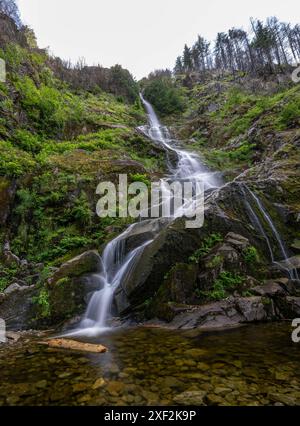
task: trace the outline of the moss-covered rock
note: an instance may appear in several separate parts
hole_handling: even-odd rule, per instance
[[[49,289],[53,288],[60,280],[68,278],[80,277],[84,274],[88,273],[92,273],[101,270],[101,259],[98,252],[94,250],[85,252],[63,264],[54,274],[48,281],[48,285]]]

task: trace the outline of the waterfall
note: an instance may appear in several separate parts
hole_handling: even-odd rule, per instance
[[[77,329],[71,331],[63,336],[95,336],[108,329],[108,321],[115,290],[121,285],[123,281],[129,277],[132,269],[139,260],[146,246],[152,243],[153,239],[159,232],[161,228],[158,224],[157,219],[152,219],[148,221],[139,222],[132,225],[124,232],[119,236],[106,245],[102,258],[102,271],[98,274],[97,278],[102,288],[93,293],[89,302],[84,316]],[[178,181],[182,180],[191,182],[195,185],[204,184],[205,189],[217,188],[222,183],[216,178],[216,174],[209,171],[203,164],[200,158],[197,154],[184,150],[176,146],[178,142],[172,140],[168,129],[164,126],[162,126],[151,104],[144,99],[141,94],[141,99],[148,115],[148,126],[143,126],[138,129],[154,142],[158,144],[165,149],[167,155],[171,154],[177,159],[175,168],[168,160],[168,169],[169,173],[166,178],[161,180],[161,188],[167,187],[166,183],[170,181]],[[126,254],[125,245],[126,239],[137,231],[149,234],[149,227],[153,236],[147,239],[143,243]],[[170,213],[170,219],[183,215],[185,209],[179,209]],[[171,192],[165,192],[164,198],[173,197]],[[169,223],[168,219],[165,224]]]
[[[246,184],[242,184],[241,188],[243,193],[245,197],[245,201],[246,207],[249,213],[252,220],[261,233],[265,239],[269,250],[272,263],[274,263],[278,265],[278,261],[275,261],[275,258],[271,243],[265,231],[261,221],[255,212],[251,205],[247,200],[246,190],[260,212],[265,221],[268,225],[272,233],[278,244],[278,247],[281,253],[282,258],[285,262],[291,266],[286,270],[291,279],[299,280],[297,270],[292,267],[288,261],[289,257],[284,243],[275,225],[266,209],[258,197]]]

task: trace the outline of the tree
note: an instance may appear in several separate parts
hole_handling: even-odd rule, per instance
[[[184,70],[183,67],[182,60],[180,56],[178,56],[176,60],[176,61],[174,69],[174,74],[177,75],[182,74]]]
[[[272,51],[276,43],[276,39],[274,34],[268,26],[264,26],[263,22],[259,20],[256,21],[252,19],[251,20],[252,27],[255,35],[254,39],[252,43],[253,43],[254,48],[258,50],[260,61],[263,66],[266,65],[269,67],[270,71],[273,71],[273,62]]]
[[[184,48],[183,57],[183,64],[185,72],[189,72],[192,71],[193,67],[192,57],[191,53],[191,49],[185,44]]]
[[[210,43],[202,37],[199,34],[198,37],[197,41],[192,49],[196,49],[198,56],[198,67],[199,71],[204,71],[209,68],[210,64],[209,58],[210,54],[209,47],[210,47]]]
[[[146,86],[144,91],[144,95],[147,100],[152,103],[157,112],[163,115],[167,115],[183,111],[185,107],[182,94],[181,89],[177,88],[173,80],[169,77],[159,77],[146,82],[145,81]]]
[[[22,25],[20,17],[19,9],[15,1],[16,0],[0,0],[0,12],[1,12],[13,19],[17,26],[20,28]]]
[[[233,28],[226,32],[218,33],[215,42],[214,49],[210,49],[210,43],[199,35],[197,40],[191,49],[185,44],[183,56],[177,58],[174,70],[174,74],[182,72],[187,73],[191,71],[201,72],[209,69],[215,69],[221,71],[231,72],[233,76],[239,75],[238,72],[250,72],[254,74],[266,74],[286,70],[290,64],[294,64],[300,61],[300,25],[298,24],[293,27],[291,24],[282,23],[275,17],[270,17],[264,22],[257,20],[251,19],[252,33],[249,34],[241,28]]]

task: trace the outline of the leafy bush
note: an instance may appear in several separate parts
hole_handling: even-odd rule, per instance
[[[71,217],[76,220],[79,224],[83,226],[87,226],[91,224],[92,214],[89,203],[87,197],[85,193],[84,193],[77,199],[76,199],[74,207],[72,209],[71,213]]]
[[[244,279],[242,276],[225,271],[220,273],[219,277],[215,280],[213,284],[212,291],[202,291],[198,289],[197,293],[198,297],[203,297],[215,301],[221,300],[227,297],[229,293],[233,291],[239,287],[243,283]]]
[[[0,149],[1,153],[0,160],[0,175],[5,176],[12,177],[16,177],[20,176],[25,173],[31,171],[35,165],[35,162],[30,154],[27,153],[14,147],[13,147],[11,143],[7,142],[0,141]]]
[[[279,116],[279,124],[282,129],[293,127],[300,123],[300,99],[298,99],[298,100],[290,102],[286,105],[283,108]]]
[[[15,267],[4,267],[4,266],[0,264],[0,293],[4,291],[12,282],[18,271],[19,270]]]
[[[141,182],[147,185],[147,187],[149,187],[151,186],[151,182],[150,180],[146,174],[142,174],[138,173],[136,174],[130,174],[130,178],[132,182]]]
[[[42,141],[40,137],[36,135],[33,134],[33,133],[23,129],[17,129],[14,135],[14,143],[17,147],[22,149],[27,152],[34,153],[39,153],[42,148]]]
[[[50,315],[50,311],[49,294],[46,288],[42,288],[40,291],[38,296],[33,298],[33,303],[36,303],[39,307],[39,316],[44,319],[49,317]]]
[[[190,262],[194,263],[198,263],[200,259],[208,254],[216,244],[223,241],[223,237],[219,234],[211,234],[211,235],[204,239],[204,240],[201,246],[189,259]]]
[[[147,85],[144,92],[145,97],[154,107],[160,115],[167,115],[182,112],[185,110],[185,104],[182,92],[180,89],[175,86],[171,79],[163,77],[151,80]]]
[[[246,263],[250,264],[257,263],[259,260],[259,256],[257,250],[254,246],[251,246],[243,250],[243,256],[246,262]]]

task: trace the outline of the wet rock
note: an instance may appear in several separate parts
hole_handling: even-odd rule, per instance
[[[222,405],[224,400],[223,399],[223,398],[218,395],[212,394],[208,394],[206,397],[207,405],[218,406],[218,405]]]
[[[99,380],[98,378],[92,386],[92,389],[95,390],[96,390],[104,386],[105,384],[105,380],[103,378],[99,378]]]
[[[71,278],[72,277],[78,277],[84,274],[89,273],[98,272],[101,268],[101,259],[97,251],[87,251],[76,257],[67,262],[60,267],[49,280],[49,287],[53,286],[60,280],[67,277]]]
[[[270,296],[268,297],[282,296],[286,295],[286,291],[284,289],[280,284],[280,283],[272,281],[270,281],[263,285],[264,286],[259,286],[252,289],[252,292],[261,296]]]
[[[300,255],[299,255],[292,257],[284,261],[278,262],[279,266],[283,269],[288,270],[296,269],[300,269]]]
[[[93,273],[101,270],[102,262],[99,254],[95,251],[89,251],[80,255],[61,266],[48,281],[47,286],[49,297],[49,307],[50,313],[47,321],[51,324],[63,322],[82,313],[86,307],[90,294],[95,290],[100,288],[99,280],[97,275]]]
[[[87,390],[88,388],[89,390],[90,385],[86,383],[77,383],[72,386],[72,388],[74,393],[79,393]]]
[[[206,405],[204,401],[205,395],[206,397],[206,392],[204,391],[186,391],[178,395],[173,398],[174,402],[180,405],[189,406],[202,406]]]
[[[111,381],[106,387],[107,392],[112,396],[118,396],[124,389],[126,385],[124,383],[116,381]]]
[[[238,298],[235,300],[236,306],[238,310],[243,316],[245,318],[245,322],[255,322],[262,321],[268,319],[268,314],[266,310],[266,306],[263,302],[262,297],[251,297],[247,298]]]
[[[214,392],[216,395],[220,395],[221,397],[224,396],[232,391],[232,389],[228,387],[226,387],[218,386],[214,388]]]
[[[237,247],[237,248],[244,249],[249,245],[249,240],[243,236],[242,235],[231,232],[227,234],[225,240],[227,243]]]
[[[9,251],[4,251],[4,252],[2,256],[4,265],[9,267],[13,267],[14,266],[19,267],[20,265],[20,261],[19,257],[15,255],[10,251],[8,250]]]
[[[27,289],[28,289],[28,288],[20,286],[18,283],[14,283],[12,284],[8,287],[5,289],[4,293],[5,295],[9,295],[14,292],[17,291],[23,291]]]
[[[287,394],[276,392],[269,392],[268,394],[268,398],[272,401],[276,403],[277,402],[288,406],[292,406],[299,405],[300,401],[300,398],[298,398],[294,396],[291,394]]]
[[[6,338],[7,338],[9,342],[15,343],[16,342],[21,338],[21,334],[19,333],[14,332],[10,331],[7,331],[6,334]]]
[[[40,381],[36,383],[35,382],[35,387],[39,389],[43,389],[47,388],[48,384],[47,380],[42,380]]]
[[[0,299],[0,318],[3,318],[6,322],[7,328],[11,330],[22,330],[31,329],[35,323],[36,315],[36,305],[33,298],[37,296],[38,290],[33,286],[25,287],[21,287],[18,288],[8,294],[4,294]]]
[[[277,308],[279,312],[281,317],[287,319],[292,319],[299,316],[300,314],[300,297],[288,296],[287,297],[278,299],[276,301],[276,308]]]
[[[197,359],[202,357],[207,354],[207,350],[198,348],[193,348],[195,349],[188,349],[185,353],[187,357],[197,358],[195,359]]]
[[[178,387],[183,383],[176,378],[174,377],[166,377],[162,379],[161,383],[162,387],[170,388],[174,387]]]
[[[297,251],[300,251],[300,241],[299,239],[295,239],[291,245],[291,248]]]

